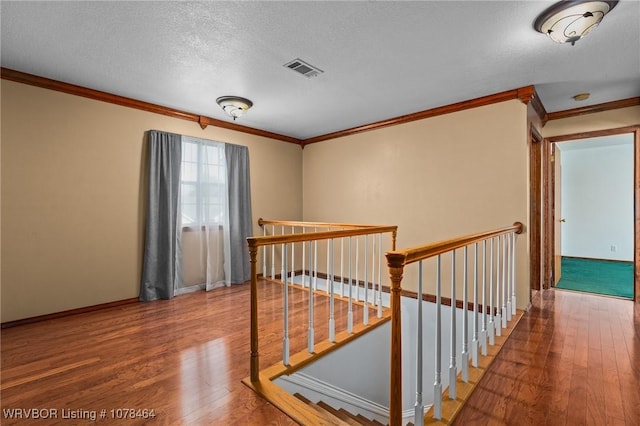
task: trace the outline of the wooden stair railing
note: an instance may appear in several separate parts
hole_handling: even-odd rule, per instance
[[[296,233],[280,235],[267,235],[247,238],[250,256],[251,274],[251,350],[250,373],[251,380],[255,381],[259,379],[258,323],[258,303],[257,284],[258,274],[257,270],[258,252],[259,247],[282,245],[286,248],[285,244],[326,240],[350,237],[386,233],[391,233],[392,249],[395,249],[397,226],[360,225],[354,224],[333,224],[318,222],[303,222],[269,221],[260,219],[259,224],[263,225],[268,223],[281,225],[319,227],[335,227],[340,229],[335,230],[304,233]]]
[[[351,332],[342,331],[336,335],[335,342],[322,341],[317,344],[313,353],[303,350],[294,354],[290,358],[290,365],[284,365],[281,361],[261,370],[258,381],[251,381],[249,377],[244,379],[243,383],[262,396],[297,422],[304,425],[323,425],[346,424],[340,416],[335,419],[330,410],[325,410],[315,405],[311,406],[300,403],[300,398],[292,398],[291,395],[272,381],[284,375],[290,375],[320,358],[342,347],[352,341],[386,323],[390,320],[389,308],[384,308],[382,317],[373,316],[370,323],[366,326],[360,323],[356,324]],[[324,292],[316,292],[318,298],[327,297]],[[372,309],[359,303],[358,309]],[[311,290],[296,288],[294,290],[302,292]],[[270,283],[270,285],[278,285],[278,283]],[[344,299],[339,302],[345,303]]]
[[[467,247],[474,246],[475,261],[474,286],[474,339],[472,347],[472,363],[477,366],[480,343],[477,339],[478,323],[478,307],[480,303],[478,296],[478,244],[482,243],[486,249],[486,241],[491,241],[491,264],[490,281],[494,277],[493,240],[498,239],[498,251],[496,263],[496,290],[500,291],[500,279],[502,279],[502,318],[500,314],[499,297],[496,296],[498,306],[496,318],[499,324],[495,330],[499,337],[502,328],[506,328],[506,318],[516,314],[515,283],[515,235],[523,232],[523,223],[517,222],[511,226],[452,239],[402,250],[391,251],[386,254],[391,282],[391,347],[389,421],[391,426],[399,426],[402,422],[402,358],[401,313],[400,309],[403,277],[407,266],[415,263],[419,263],[418,304],[418,360],[422,355],[422,328],[421,304],[422,298],[422,261],[433,258],[437,258],[436,299],[436,365],[440,366],[440,312],[441,294],[440,255],[451,252],[452,266],[451,306],[454,313],[457,299],[455,293],[458,283],[456,276],[456,250],[464,249],[464,287],[463,306],[465,311],[463,328],[464,332],[462,376],[468,382],[468,366],[469,362],[466,344],[467,308],[468,304],[467,289]],[[418,362],[415,424],[425,423],[422,401],[422,372],[421,361]],[[432,409],[435,420],[442,419],[442,407],[438,400],[442,391],[438,386],[440,379],[440,367],[436,368],[435,400]],[[447,393],[452,399],[456,399],[456,383],[458,375],[454,354],[450,366],[452,379]],[[483,278],[487,276],[487,255],[485,250],[482,257],[483,265]],[[452,319],[452,341],[455,342],[455,315],[451,315]],[[487,306],[483,297],[483,317],[486,318]],[[491,316],[493,320],[493,292],[490,298]],[[501,240],[503,245],[503,252],[499,251]],[[486,352],[486,339],[482,350]],[[451,352],[456,354],[455,345]],[[493,290],[492,280],[489,288]],[[505,283],[510,286],[505,290]]]
[[[522,313],[516,313],[516,279],[515,260],[516,234],[523,232],[523,225],[518,222],[511,226],[403,250],[395,250],[397,227],[313,222],[261,221],[260,225],[282,226],[283,235],[266,235],[248,238],[251,266],[251,374],[244,382],[302,424],[350,424],[327,409],[304,410],[300,408],[300,400],[293,397],[271,382],[275,377],[292,372],[316,359],[324,352],[336,347],[334,337],[331,344],[319,345],[321,350],[284,358],[282,362],[260,372],[259,364],[257,311],[258,301],[257,288],[258,252],[261,247],[283,245],[282,253],[288,253],[287,244],[320,240],[330,240],[333,249],[333,239],[344,238],[387,232],[391,234],[392,250],[386,253],[386,257],[390,280],[389,292],[391,329],[391,347],[389,425],[396,426],[402,424],[402,351],[400,299],[403,291],[402,280],[407,266],[418,262],[422,275],[422,261],[434,258],[438,260],[438,269],[436,303],[437,309],[436,334],[440,333],[440,310],[441,294],[440,271],[440,255],[451,253],[452,265],[451,296],[452,313],[460,300],[465,308],[470,304],[467,292],[467,248],[474,246],[475,264],[473,295],[474,326],[470,360],[467,340],[468,330],[468,315],[463,315],[463,327],[462,372],[457,369],[454,355],[449,366],[450,386],[443,393],[453,401],[465,400],[470,392],[468,386],[462,384],[458,395],[456,382],[469,383],[469,363],[480,368],[488,359],[479,360],[479,353],[487,355],[487,337],[492,346],[503,328],[508,333],[507,319],[519,319]],[[437,387],[440,373],[438,368],[436,375],[436,401],[432,408],[433,418],[424,420],[424,409],[421,398],[421,379],[416,406],[415,424],[453,420],[457,409],[450,415],[442,416],[442,402],[437,400],[443,389]],[[486,249],[487,241],[491,242],[490,257],[489,287],[491,291],[489,302],[485,302],[485,281],[488,265],[487,257],[489,252],[483,251],[482,302],[478,294],[478,262],[479,242]],[[462,300],[456,297],[456,251],[460,249],[464,250],[464,287]],[[327,287],[334,279],[333,260],[334,256],[327,242]],[[288,289],[287,277],[296,275],[289,272],[285,254],[280,277]],[[451,326],[452,340],[452,353],[456,353],[455,343],[456,315],[452,315]],[[479,305],[482,309],[483,327],[480,340],[477,335],[479,329],[478,318]],[[284,233],[284,226],[303,227],[303,232]],[[339,336],[339,341],[356,338],[351,330],[346,335]],[[420,274],[418,300],[422,300],[422,276]],[[498,242],[494,272],[494,240]],[[440,351],[436,351],[437,365],[440,365]],[[306,232],[305,226],[313,226],[314,232]],[[487,329],[485,322],[488,316],[491,320]],[[473,377],[479,378],[478,372],[474,370]],[[344,276],[340,275],[339,280],[344,283]],[[495,283],[496,296],[492,295]],[[440,341],[437,336],[437,344],[439,349]],[[311,256],[308,266],[311,270]],[[275,276],[272,265],[272,278]],[[352,281],[349,274],[349,287]],[[306,273],[303,265],[302,274]]]
[[[460,372],[457,377],[457,394],[455,398],[450,398],[448,388],[443,393],[442,415],[440,419],[434,419],[434,406],[430,407],[425,414],[424,425],[441,424],[451,424],[468,399],[475,388],[490,366],[519,321],[523,317],[524,311],[518,310],[512,321],[507,328],[502,331],[502,336],[495,336],[495,344],[487,348],[487,355],[479,359],[478,368],[470,368],[468,380],[464,380]]]
[[[368,257],[367,244],[371,235],[374,248],[378,234],[378,267],[383,264],[382,235],[387,233],[391,250],[395,249],[397,226],[388,226],[317,222],[259,220],[259,225],[265,227],[265,235],[247,238],[250,256],[251,276],[251,343],[250,376],[243,382],[269,400],[299,422],[305,424],[335,424],[337,418],[326,412],[319,414],[313,411],[304,410],[281,389],[270,381],[276,377],[291,373],[354,339],[359,335],[388,321],[390,317],[388,308],[383,307],[379,295],[382,291],[382,275],[378,272],[378,301],[372,300],[372,305],[376,307],[378,315],[370,320],[365,319],[363,324],[355,324],[346,331],[330,333],[329,341],[319,342],[314,346],[312,333],[310,339],[310,350],[288,355],[288,338],[287,295],[289,291],[289,278],[295,276],[297,270],[293,267],[289,269],[289,258],[292,264],[296,258],[294,251],[296,243],[309,243],[308,255],[311,255],[311,242],[327,241],[327,257],[324,274],[327,278],[327,289],[332,288],[330,301],[332,310],[336,296],[333,291],[334,279],[341,283],[347,282],[350,291],[354,282],[350,273],[347,281],[344,274],[336,274],[333,262],[335,256],[333,252],[334,240],[338,240],[355,238],[357,244],[363,236],[365,258],[363,271],[364,281],[358,279],[358,268],[356,260],[356,273],[355,286],[359,294],[359,283],[364,283],[364,304],[349,297],[349,311],[351,315],[351,303],[363,305],[364,318],[368,318],[368,296],[371,282],[375,295],[376,285],[374,270],[372,280],[367,279],[368,268],[367,261]],[[273,262],[275,252],[277,247],[281,249],[282,264],[280,277],[285,289],[283,303],[285,319],[283,327],[284,340],[282,361],[263,370],[260,369],[258,341],[259,336],[258,317],[258,271],[259,249],[264,250],[263,263],[263,275],[266,279],[266,247],[272,248],[272,278],[275,277]],[[313,318],[312,309],[315,291],[309,285],[310,309],[309,318]],[[266,235],[266,228],[269,224],[273,230],[282,229],[282,235]],[[314,269],[314,277],[320,276],[316,262]],[[309,270],[311,274],[311,259],[309,259]],[[328,323],[334,321],[331,316]],[[307,273],[303,266],[302,273]],[[303,250],[306,244],[301,244]]]

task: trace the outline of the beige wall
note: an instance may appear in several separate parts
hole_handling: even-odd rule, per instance
[[[297,145],[214,127],[203,130],[195,123],[2,80],[2,155],[1,245],[2,257],[2,322],[103,303],[137,297],[141,272],[145,195],[144,175],[146,152],[145,131],[155,129],[248,146],[250,151],[253,211],[254,217],[302,219],[302,150]]]
[[[349,136],[306,146],[303,151],[304,197],[304,220],[398,225],[398,249],[508,225],[516,221],[528,223],[528,188],[527,107],[519,101],[515,100]],[[528,238],[525,234],[518,238],[518,305],[522,308],[529,303]],[[415,289],[414,277],[408,276],[403,287]]]
[[[634,106],[625,108],[578,116],[555,120],[548,121],[541,131],[542,136],[546,137],[611,129],[640,124],[640,106]]]

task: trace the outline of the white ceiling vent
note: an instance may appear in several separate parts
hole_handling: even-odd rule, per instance
[[[283,65],[289,68],[304,76],[309,78],[318,76],[320,74],[324,72],[318,68],[311,65],[305,62],[298,58]]]

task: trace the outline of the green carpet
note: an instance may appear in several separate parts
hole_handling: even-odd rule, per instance
[[[627,298],[633,298],[633,266],[632,262],[616,262],[597,260],[572,258],[562,257],[562,267],[561,278],[556,287],[564,289],[601,294]]]

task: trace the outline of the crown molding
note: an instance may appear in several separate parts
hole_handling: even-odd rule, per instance
[[[422,111],[385,120],[365,125],[323,135],[303,140],[302,143],[303,147],[310,144],[351,135],[406,123],[414,121],[483,106],[515,99],[520,99],[523,103],[527,103],[534,92],[533,86],[528,86],[523,88],[506,91],[490,95]]]
[[[203,130],[209,125],[213,126],[287,142],[302,145],[302,141],[298,139],[229,122],[195,114],[142,101],[63,82],[34,75],[2,67],[0,78],[20,83],[92,99],[105,102],[180,119],[198,123]]]
[[[544,126],[548,120],[548,114],[544,106],[541,101],[539,96],[534,86],[528,86],[517,89],[518,93],[518,97],[523,103],[527,104],[531,104],[535,112],[541,121],[541,125]]]
[[[543,126],[549,121],[549,116],[536,91],[534,89],[534,95],[531,100],[531,104],[534,110],[540,119],[541,121],[541,126]]]
[[[587,106],[566,110],[548,113],[548,120],[554,120],[566,118],[588,114],[612,110],[640,105],[640,97],[633,97],[626,99]]]
[[[594,105],[567,110],[547,113],[534,86],[527,86],[418,112],[335,132],[306,139],[299,139],[280,134],[240,125],[235,123],[195,114],[142,101],[30,74],[2,67],[0,78],[20,83],[141,110],[197,123],[204,129],[208,126],[218,127],[304,146],[310,144],[338,138],[428,118],[515,99],[532,106],[544,125],[547,121],[640,105],[640,97],[636,97]]]

